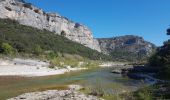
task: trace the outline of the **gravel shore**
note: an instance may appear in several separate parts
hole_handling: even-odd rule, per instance
[[[69,66],[68,66],[65,68],[54,68],[56,69],[49,68],[49,65],[51,65],[47,62],[38,60],[28,59],[22,59],[16,58],[18,59],[8,60],[2,60],[1,58],[0,63],[0,76],[22,76],[27,77],[44,76],[55,75],[59,74],[63,74],[67,72],[81,70],[86,68],[72,68]]]
[[[38,92],[26,93],[10,99],[6,99],[9,100],[104,100],[102,99],[94,96],[88,95],[86,95],[75,90],[59,90],[61,91],[57,90],[47,90],[49,91]]]

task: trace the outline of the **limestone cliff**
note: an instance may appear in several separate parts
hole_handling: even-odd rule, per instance
[[[101,51],[100,48],[99,44],[97,40],[93,38],[92,33],[87,27],[78,23],[74,23],[74,22],[56,13],[47,13],[45,12],[41,9],[36,7],[29,3],[27,3],[23,0],[0,0],[0,18],[7,18],[18,21],[21,24],[34,27],[40,29],[45,29],[60,35],[62,35],[73,41],[80,43],[92,49],[94,49],[100,52]]]
[[[132,59],[138,59],[136,58],[143,59],[141,58],[146,57],[153,53],[153,52],[156,48],[157,47],[153,44],[144,40],[142,37],[130,35],[126,35],[126,36],[115,37],[111,38],[102,38],[98,39],[101,49],[102,52],[106,54],[110,54],[114,57],[112,58],[123,59],[130,59],[128,58],[133,57]],[[140,58],[139,57],[140,55]]]

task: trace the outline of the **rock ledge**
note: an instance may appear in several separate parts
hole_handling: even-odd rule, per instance
[[[59,90],[61,91],[57,90],[47,90],[49,91],[37,92],[27,93],[20,95],[17,97],[15,97],[7,100],[104,100],[99,98],[98,98],[94,96],[88,95],[88,96],[79,92],[78,92],[74,90]]]

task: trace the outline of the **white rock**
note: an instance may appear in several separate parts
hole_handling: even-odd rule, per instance
[[[104,100],[99,98],[98,98],[94,96],[89,96],[81,93],[74,90],[60,90],[62,91],[54,90],[47,90],[49,91],[37,92],[27,93],[20,95],[20,96],[9,99],[7,100]]]

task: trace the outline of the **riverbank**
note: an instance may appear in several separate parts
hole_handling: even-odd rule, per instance
[[[108,68],[112,68],[119,69],[128,68],[132,66],[127,64],[129,63],[115,62],[99,62],[95,61],[87,62],[89,61],[81,62],[83,61],[77,62],[79,61],[75,62],[78,63],[76,67],[76,63],[74,66],[68,64],[64,65],[64,62],[60,61],[58,66],[52,64],[48,61],[44,61],[35,59],[27,59],[16,58],[12,59],[0,59],[0,76],[18,76],[31,77],[42,76],[46,76],[62,74],[73,71],[78,71],[88,69],[88,67],[93,67]],[[60,65],[62,66],[59,66]]]
[[[22,99],[27,100],[105,100],[100,98],[99,98],[95,96],[89,95],[87,95],[83,93],[79,92],[79,91],[82,87],[78,85],[68,85],[69,89],[65,90],[50,90],[38,92],[34,92],[26,93],[19,95],[19,96],[8,99],[6,100],[24,100]]]
[[[50,66],[49,62],[45,61],[36,60],[32,59],[24,59],[14,58],[16,59],[9,60],[5,60],[1,59],[0,62],[0,76],[20,76],[29,77],[42,76],[46,76],[62,74],[67,73],[65,72],[76,71],[85,69],[87,68],[72,68],[69,66],[64,67],[66,68],[60,68],[56,67],[54,68],[50,68]]]
[[[20,96],[9,99],[6,100],[24,100],[22,99],[27,100],[102,100],[104,99],[100,99],[94,96],[88,95],[86,95],[77,91],[73,90],[59,90],[61,91],[57,90],[47,90],[49,91],[37,92],[27,93],[20,95]]]

